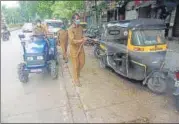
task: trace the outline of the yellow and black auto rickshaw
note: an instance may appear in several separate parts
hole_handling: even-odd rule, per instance
[[[104,68],[108,66],[109,67],[119,74],[124,76],[130,79],[138,80],[142,80],[144,85],[146,83],[149,89],[156,93],[162,93],[166,91],[167,85],[166,78],[166,74],[163,68],[164,63],[167,49],[167,45],[166,41],[164,37],[166,25],[162,20],[154,19],[137,19],[135,20],[129,20],[114,22],[110,22],[103,25],[101,37],[100,42],[100,66]]]

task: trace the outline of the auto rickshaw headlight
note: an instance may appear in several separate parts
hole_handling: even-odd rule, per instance
[[[37,60],[43,60],[43,56],[37,56]]]
[[[27,57],[27,60],[32,61],[33,59],[33,57]]]

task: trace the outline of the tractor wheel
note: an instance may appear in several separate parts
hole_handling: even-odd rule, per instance
[[[57,64],[55,60],[53,60],[51,61],[49,67],[50,65],[50,72],[52,79],[57,79],[58,75],[58,71]]]
[[[163,78],[158,74],[160,73],[154,73],[148,80],[147,85],[149,89],[153,92],[157,94],[161,94],[166,92],[167,88],[167,84],[164,78]]]
[[[61,53],[57,52],[56,57],[56,61],[59,66],[60,63],[60,54]]]
[[[28,82],[28,78],[29,74],[25,69],[25,63],[20,63],[18,66],[18,72],[19,80],[23,83],[27,83]]]

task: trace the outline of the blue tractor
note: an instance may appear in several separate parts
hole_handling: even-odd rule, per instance
[[[21,46],[22,44],[24,54],[23,55],[24,62],[19,64],[18,67],[18,72],[19,80],[24,83],[28,82],[28,78],[30,73],[42,73],[46,71],[48,71],[53,79],[56,79],[58,76],[58,66],[60,63],[59,54],[57,48],[57,44],[56,39],[52,38],[48,38],[44,36],[46,35],[35,36],[35,35],[32,36],[30,41],[24,41],[25,35],[21,34],[20,33],[19,37],[21,41]]]

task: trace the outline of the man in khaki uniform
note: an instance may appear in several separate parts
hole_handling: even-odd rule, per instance
[[[48,32],[46,28],[44,28],[46,27],[42,25],[40,20],[37,20],[36,23],[36,25],[34,29],[33,30],[33,34],[36,35],[44,34],[47,35],[47,31]]]
[[[83,29],[80,25],[80,18],[79,14],[75,13],[72,17],[72,25],[69,27],[68,32],[70,47],[70,54],[72,62],[73,70],[73,77],[74,81],[73,81],[75,85],[80,86],[81,86],[79,79],[81,69],[82,69],[85,63],[85,55],[84,51],[83,44],[86,40],[87,39],[83,37]]]
[[[68,37],[68,31],[66,29],[64,23],[61,29],[60,29],[58,37],[61,49],[62,49],[63,56],[63,60],[64,59],[66,63],[68,62],[67,53]]]

